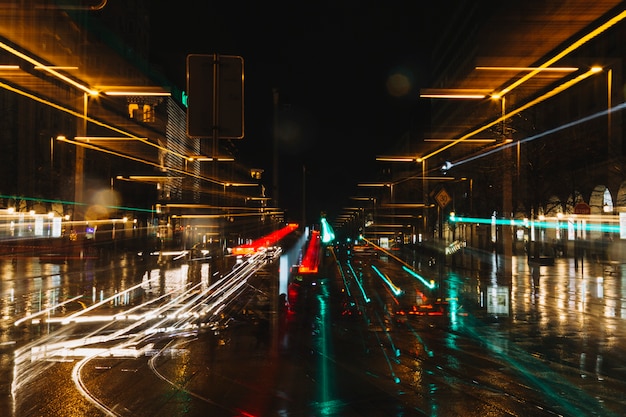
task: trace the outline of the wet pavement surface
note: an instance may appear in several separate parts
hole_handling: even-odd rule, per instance
[[[179,267],[151,269],[133,259],[78,268],[62,265],[3,263],[2,300],[3,321],[0,335],[1,415],[18,416],[178,415],[255,416],[434,416],[619,415],[626,405],[623,401],[626,340],[623,323],[626,302],[622,266],[588,263],[577,269],[570,258],[557,259],[554,265],[541,267],[538,281],[524,257],[511,260],[511,278],[502,277],[487,257],[458,259],[454,267],[415,262],[412,266],[428,280],[436,280],[444,270],[446,284],[429,293],[419,281],[409,280],[393,262],[386,258],[352,260],[357,279],[345,264],[330,262],[316,278],[299,288],[291,310],[272,316],[261,314],[249,303],[224,328],[146,338],[140,355],[55,359],[28,361],[28,380],[15,363],[14,352],[27,343],[56,334],[49,324],[12,327],[14,318],[82,293],[86,304],[146,281],[146,275],[157,278],[150,285],[141,285],[143,298],[156,297],[180,278]],[[457,315],[410,316],[397,321],[394,313],[419,291],[460,303]],[[371,270],[372,263],[403,291],[399,297]],[[354,314],[345,314],[348,299],[355,301]],[[267,290],[260,282],[252,282],[257,294]],[[508,314],[502,314],[498,302],[506,304]],[[112,309],[128,308],[121,304],[109,303]]]

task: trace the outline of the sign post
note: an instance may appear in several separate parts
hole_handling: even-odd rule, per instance
[[[188,98],[187,121],[187,136],[195,138],[242,139],[244,135],[243,100],[243,58],[239,56],[231,56],[215,54],[210,55],[192,54],[187,56],[187,88]]]

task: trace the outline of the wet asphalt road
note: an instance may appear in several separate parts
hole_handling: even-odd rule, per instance
[[[11,328],[9,316],[19,314],[27,303],[36,304],[41,293],[44,301],[81,291],[92,295],[91,283],[98,283],[97,288],[119,288],[141,280],[144,266],[121,262],[117,278],[110,264],[78,271],[45,265],[33,269],[17,264],[14,281],[2,280],[3,323],[0,350],[0,370],[2,374],[2,416],[125,415],[307,416],[314,415],[347,416],[433,416],[621,415],[624,405],[624,354],[622,270],[607,271],[603,265],[588,264],[583,272],[573,268],[569,259],[558,259],[554,266],[542,267],[538,284],[525,262],[512,262],[512,277],[498,286],[510,288],[510,314],[505,317],[488,314],[480,302],[501,278],[490,270],[487,262],[446,267],[446,286],[429,295],[456,294],[467,313],[452,317],[412,317],[397,324],[394,312],[417,290],[426,290],[403,276],[392,260],[380,258],[360,260],[362,292],[351,291],[358,315],[345,315],[346,287],[357,289],[355,278],[330,260],[312,285],[303,286],[298,293],[298,308],[280,318],[276,342],[268,333],[268,328],[253,314],[239,316],[219,335],[212,331],[150,341],[153,347],[137,358],[93,358],[79,367],[83,388],[100,403],[91,403],[77,390],[71,376],[79,360],[37,362],[35,376],[11,395],[12,353],[22,342],[46,336],[45,325],[22,327],[19,334]],[[405,292],[396,298],[370,270],[373,262]],[[441,269],[424,264],[413,266],[425,276],[436,278]]]

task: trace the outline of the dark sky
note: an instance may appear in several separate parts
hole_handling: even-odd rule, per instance
[[[251,167],[265,169],[263,182],[268,190],[272,190],[273,89],[277,89],[280,97],[278,134],[279,142],[279,205],[287,210],[287,218],[296,221],[302,220],[302,201],[306,202],[307,222],[315,222],[321,211],[326,211],[330,220],[347,204],[347,198],[355,193],[357,182],[377,179],[375,155],[390,152],[403,133],[420,123],[426,109],[418,99],[419,89],[428,86],[429,47],[434,43],[430,27],[437,18],[428,2],[408,1],[371,2],[379,5],[366,7],[358,1],[278,2],[240,1],[178,2],[185,7],[176,7],[176,2],[156,0],[150,3],[152,33],[151,37],[152,61],[160,66],[169,78],[184,89],[187,54],[218,54],[243,56],[245,69],[245,138],[237,142],[241,162]],[[307,174],[303,182],[303,166]]]

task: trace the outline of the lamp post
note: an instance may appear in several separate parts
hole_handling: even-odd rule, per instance
[[[75,161],[74,184],[74,200],[75,204],[73,212],[74,212],[74,221],[83,220],[84,214],[81,205],[83,202],[83,192],[84,184],[83,180],[84,174],[84,159],[85,153],[83,147],[77,146],[75,150]],[[83,116],[77,120],[77,136],[87,136],[87,120],[88,112],[89,94],[86,92],[83,93]]]

